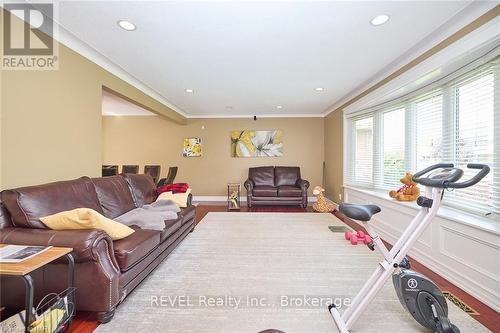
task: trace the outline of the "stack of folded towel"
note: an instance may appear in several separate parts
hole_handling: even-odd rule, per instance
[[[191,194],[191,189],[187,183],[177,183],[173,184],[163,185],[157,188],[158,195],[157,201],[164,200],[171,200],[175,202],[179,208],[183,208],[187,207],[187,203],[190,192]]]

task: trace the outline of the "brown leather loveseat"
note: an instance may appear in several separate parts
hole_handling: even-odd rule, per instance
[[[244,184],[247,191],[247,204],[249,208],[255,205],[299,205],[303,208],[306,208],[308,203],[307,190],[309,186],[309,181],[301,179],[299,167],[266,166],[264,167],[258,167],[250,168],[248,178]]]
[[[160,264],[163,260],[195,226],[195,209],[190,200],[187,208],[180,210],[177,219],[165,221],[165,226],[162,231],[142,229],[132,226],[137,231],[123,239],[114,241],[102,230],[72,230],[58,231],[47,229],[38,218],[59,212],[84,207],[91,208],[109,218],[113,219],[131,210],[153,202],[157,197],[155,184],[150,176],[127,174],[93,179],[86,177],[68,181],[64,181],[3,191],[1,195],[2,204],[0,218],[0,243],[27,245],[37,245],[70,247],[74,249],[75,263],[76,310],[97,312],[98,321],[105,322],[111,320],[117,305],[151,272]],[[62,260],[38,269],[33,275],[35,290],[35,300],[48,293],[60,291],[66,287],[66,262]],[[24,286],[19,279],[4,278],[1,282],[2,286],[1,301],[3,306],[22,306],[24,301]]]

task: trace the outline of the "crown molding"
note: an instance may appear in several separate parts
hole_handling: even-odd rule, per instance
[[[123,68],[104,55],[87,43],[80,39],[73,33],[61,25],[57,20],[57,18],[52,17],[52,21],[56,27],[52,36],[51,37],[57,41],[106,70],[112,74],[133,86],[150,97],[156,100],[184,117],[187,118],[189,115],[152,88],[128,72]],[[30,0],[25,1],[36,8],[37,2]],[[55,13],[58,14],[57,2],[55,2]]]
[[[372,87],[384,81],[393,74],[430,50],[431,47],[443,42],[475,20],[490,12],[500,8],[495,2],[485,1],[474,1],[460,11],[441,26],[419,42],[369,79],[321,113],[315,114],[250,114],[238,115],[216,114],[190,114],[182,110],[159,93],[149,86],[129,73],[123,68],[101,53],[90,45],[80,39],[69,30],[63,27],[58,21],[54,19],[57,28],[53,38],[114,75],[135,87],[147,95],[188,119],[215,118],[252,118],[256,116],[262,118],[322,118],[339,109],[355,102],[353,101]],[[28,0],[32,5],[36,6],[36,2]],[[393,77],[385,83],[392,81]]]
[[[442,44],[444,47],[429,55],[431,57],[449,45],[446,41],[450,40],[453,36],[469,25],[481,19],[487,14],[493,11],[498,11],[499,6],[495,2],[483,1],[475,1],[464,8],[437,29],[427,36],[380,71],[371,78],[360,85],[350,93],[345,96],[328,108],[322,115],[326,117],[331,113],[339,109],[355,102],[358,97],[373,87],[389,79],[386,83],[392,81],[394,78],[389,78],[395,73],[407,66],[416,59],[420,57],[437,45]],[[489,20],[476,27],[476,29],[489,22]],[[411,68],[418,66],[418,63]]]
[[[160,94],[140,80],[133,76],[124,69],[99,52],[91,46],[78,38],[71,32],[63,27],[56,21],[59,30],[58,41],[109,72],[138,89],[147,95],[161,103],[186,118],[188,118],[188,114],[172,103]]]
[[[462,74],[486,63],[499,55],[500,51],[500,37],[497,32],[500,25],[500,16],[495,25],[485,27],[481,31],[467,36],[430,58],[426,61],[418,66],[409,70],[362,98],[343,108],[344,114],[350,114],[365,110],[383,107],[391,103],[396,103],[412,96],[434,88],[440,85],[443,81]]]
[[[54,21],[58,29],[58,34],[53,38],[104,69],[140,90],[146,94],[180,114],[187,119],[191,119],[224,118],[229,119],[252,118],[256,116],[259,118],[323,118],[324,114],[244,114],[240,115],[216,114],[190,114],[182,110],[175,105],[164,98],[164,97],[141,81],[133,76],[121,67],[91,46],[77,37],[70,31],[59,24],[58,22]]]
[[[194,115],[189,115],[185,118],[192,119],[208,119],[215,118],[213,119],[220,118],[231,119],[252,118],[255,116],[258,118],[324,118],[324,114],[244,114],[240,115],[214,114],[205,114],[207,115],[199,114]]]

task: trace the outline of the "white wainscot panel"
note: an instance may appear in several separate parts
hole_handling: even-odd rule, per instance
[[[432,224],[424,233],[409,254],[414,258],[445,278],[496,310],[500,312],[500,265],[498,264],[500,256],[500,235],[477,227],[465,220],[450,219],[440,216],[435,218]],[[418,211],[418,207],[414,204],[396,202],[387,197],[381,192],[374,192],[346,187],[343,192],[347,203],[374,204],[381,206],[382,212],[374,216],[372,220],[372,225],[382,238],[393,245]]]
[[[458,230],[449,228],[445,226],[441,226],[442,230],[441,234],[440,243],[441,252],[448,257],[460,262],[472,269],[476,270],[480,273],[500,281],[500,277],[498,273],[499,269],[499,259],[498,254],[500,249],[498,245],[475,237],[469,234],[465,234]],[[470,245],[465,248],[464,244]]]

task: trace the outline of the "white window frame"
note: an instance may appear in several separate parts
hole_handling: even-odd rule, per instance
[[[454,73],[447,78],[440,80],[426,89],[421,89],[390,102],[384,103],[376,107],[347,115],[344,114],[344,177],[346,185],[379,190],[387,190],[383,185],[383,117],[384,113],[403,107],[405,108],[405,170],[415,170],[417,162],[416,142],[417,134],[414,130],[416,118],[415,106],[417,101],[434,94],[442,94],[443,127],[442,131],[443,141],[446,136],[451,144],[443,152],[443,161],[453,161],[455,154],[454,148],[456,131],[455,120],[457,110],[455,106],[457,83],[469,76],[476,76],[486,67],[490,68],[494,74],[495,85],[494,104],[494,129],[494,153],[493,170],[495,179],[500,178],[500,92],[500,56],[484,66],[472,65],[464,71]],[[353,159],[352,146],[354,131],[353,132],[354,121],[367,117],[373,117],[373,172],[371,184],[356,182],[349,173],[352,167]],[[444,204],[467,212],[478,213],[478,211],[470,210],[463,205],[459,207],[444,201]],[[498,213],[491,214],[499,218],[500,204],[495,202],[493,204]],[[495,189],[500,196],[500,188]]]

